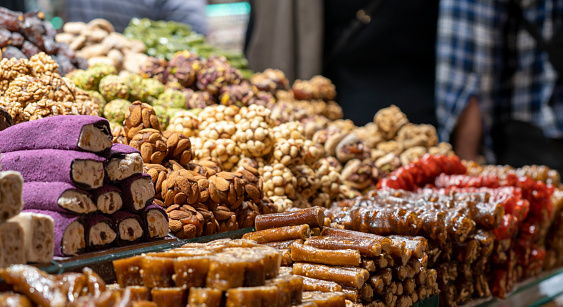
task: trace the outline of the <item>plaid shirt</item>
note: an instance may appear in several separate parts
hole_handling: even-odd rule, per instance
[[[508,4],[510,0],[441,0],[437,40],[437,70],[436,83],[437,117],[439,124],[439,133],[442,140],[449,141],[450,135],[469,98],[474,95],[479,103],[483,121],[484,141],[488,160],[494,162],[490,132],[493,125],[503,120],[513,119],[531,123],[542,129],[547,137],[558,138],[563,137],[563,85],[556,86],[557,74],[549,62],[547,54],[538,48],[533,38],[522,27],[517,25],[516,17],[509,14]],[[544,40],[550,41],[554,32],[562,28],[563,20],[563,0],[524,0],[521,4],[525,16],[542,34]]]

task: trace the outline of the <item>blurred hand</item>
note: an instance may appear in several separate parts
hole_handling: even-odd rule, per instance
[[[481,116],[478,103],[477,98],[473,96],[469,100],[467,106],[460,116],[456,126],[452,134],[452,144],[457,155],[462,159],[476,161],[479,157],[479,152],[482,136],[482,125]]]

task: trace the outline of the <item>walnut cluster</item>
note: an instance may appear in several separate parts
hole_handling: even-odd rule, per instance
[[[77,88],[72,81],[58,74],[58,64],[43,52],[32,56],[29,60],[23,59],[1,59],[0,64],[0,94],[0,107],[4,108],[12,117],[14,124],[56,115],[87,115],[100,116],[99,108],[87,92]]]

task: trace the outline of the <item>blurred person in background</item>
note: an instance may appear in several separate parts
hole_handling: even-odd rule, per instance
[[[310,0],[306,1],[254,0],[252,4],[251,18],[246,45],[246,53],[251,69],[261,71],[269,67],[282,69],[290,80],[311,78],[314,74],[322,74],[332,80],[336,87],[337,95],[336,101],[342,106],[345,118],[352,119],[356,125],[363,125],[371,121],[377,111],[392,104],[399,106],[411,122],[436,124],[434,104],[435,42],[438,1],[413,0],[405,2],[382,0]]]
[[[2,7],[15,11],[25,12],[26,10],[26,4],[24,0],[0,0],[0,7]]]
[[[440,7],[437,58],[437,114],[441,139],[452,143],[457,154],[464,159],[477,160],[483,153],[489,163],[508,164],[517,167],[527,164],[544,164],[563,172],[563,0],[526,1],[514,0],[441,0]]]
[[[68,22],[78,21],[87,22],[97,18],[102,18],[107,20],[112,23],[116,31],[122,33],[129,23],[132,18],[147,18],[154,20],[175,21],[190,25],[194,31],[205,35],[207,30],[205,14],[206,0],[65,0],[65,21]]]

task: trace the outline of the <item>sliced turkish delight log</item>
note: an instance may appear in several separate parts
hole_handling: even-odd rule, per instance
[[[278,288],[275,286],[262,286],[258,287],[252,287],[234,288],[227,291],[226,298],[227,296],[225,307],[251,306],[268,306],[277,307],[278,305],[277,299],[278,295]]]
[[[65,182],[25,182],[23,188],[23,193],[22,198],[24,202],[24,209],[33,209],[54,211],[63,213],[78,214],[87,214],[97,211],[97,207],[91,199],[89,193],[70,184]]]
[[[104,151],[112,146],[112,136],[108,121],[104,118],[84,115],[69,115],[64,117],[60,116],[49,117],[22,123],[10,127],[0,132],[0,146],[3,152],[9,152],[30,150],[49,149],[74,150],[99,153]]]
[[[323,209],[319,207],[311,207],[311,208],[281,213],[267,214],[256,217],[255,222],[255,227],[257,231],[261,230],[289,226],[296,226],[304,224],[308,224],[310,228],[323,227],[325,217]]]
[[[7,222],[0,224],[0,267],[6,267],[15,264],[26,264],[26,252],[24,242],[24,232],[19,223],[13,222]]]
[[[18,171],[26,182],[62,182],[71,183],[81,188],[88,189],[95,189],[103,186],[104,173],[103,158],[91,153],[74,151],[49,149],[43,149],[41,150],[32,150],[3,153],[1,157],[1,162],[4,169]]]
[[[7,293],[4,293],[0,294],[0,306],[9,307],[32,307],[32,303],[26,296],[19,294],[11,292]]]
[[[156,305],[158,307],[185,307],[186,305],[188,294],[188,289],[186,288],[170,287],[172,288],[162,288],[158,287],[151,290],[152,300]]]
[[[188,288],[195,287],[201,287],[205,286],[206,282],[207,275],[209,270],[209,258],[205,257],[180,257],[175,259],[173,264],[174,270],[174,276],[173,278],[177,287],[184,287]]]
[[[131,301],[135,301],[150,300],[151,294],[150,290],[146,287],[142,286],[129,286],[125,288],[125,293],[129,292],[129,297]]]
[[[96,208],[101,212],[105,214],[112,214],[121,209],[123,205],[123,201],[121,195],[121,191],[116,186],[108,184],[104,184],[102,187],[92,191],[91,196],[92,201]]]
[[[386,237],[373,234],[341,229],[333,228],[329,228],[327,227],[322,230],[321,234],[322,236],[342,238],[358,240],[356,239],[372,239],[379,243],[381,247],[382,252],[387,252],[392,248],[393,243],[390,239]]]
[[[233,288],[242,287],[244,283],[244,277],[246,265],[244,260],[228,254],[220,254],[211,258],[208,273],[206,280],[206,286],[224,291]]]
[[[190,288],[189,292],[188,301],[188,307],[221,307],[221,301],[224,293],[220,290],[209,288]]]
[[[257,246],[252,248],[252,250],[261,254],[264,256],[264,267],[266,279],[269,279],[277,277],[279,272],[282,260],[282,257],[279,252],[275,249],[270,247],[264,246]]]
[[[27,262],[46,263],[50,262],[53,258],[55,240],[54,239],[54,223],[53,218],[47,215],[27,212],[23,212],[10,219],[11,222],[19,223],[24,233],[24,248]]]
[[[304,277],[292,275],[287,275],[274,278],[266,281],[266,285],[272,285],[278,288],[278,307],[289,306],[301,303],[302,297],[302,293],[304,289],[304,285],[303,281]]]
[[[363,286],[369,274],[365,269],[357,268],[336,267],[317,264],[303,263],[299,262],[293,264],[293,274],[324,280],[333,281],[342,285],[359,289]]]
[[[95,214],[84,217],[85,235],[88,250],[97,250],[109,246],[116,240],[117,236],[113,221],[109,218],[103,215],[99,214]]]
[[[149,301],[144,300],[142,301],[136,301],[132,302],[132,307],[156,307],[156,303]]]
[[[228,254],[240,259],[244,260],[246,264],[245,268],[244,277],[244,281],[243,286],[247,286],[252,287],[257,286],[261,286],[265,284],[266,277],[265,270],[265,256],[259,252],[255,252],[251,249],[245,248],[225,248],[222,254]]]
[[[120,181],[143,172],[143,161],[139,151],[133,147],[126,145],[117,143],[112,145],[111,149],[103,155],[105,156],[107,162],[105,167],[107,178],[110,182],[115,182]]]
[[[117,232],[117,243],[120,245],[124,245],[129,244],[140,241],[143,238],[144,232],[142,225],[142,221],[139,216],[125,211],[118,211],[110,216],[114,224],[113,224]]]
[[[311,302],[315,303],[319,307],[345,307],[346,305],[345,300],[345,296],[343,292],[321,292],[313,291],[311,292],[303,292],[303,303],[307,303]]]
[[[376,240],[372,239],[347,239],[332,237],[316,236],[308,239],[305,243],[307,245],[322,249],[328,249],[332,250],[337,249],[349,249],[358,250],[362,256],[367,257],[373,257],[377,256],[381,254],[381,246]]]
[[[141,263],[144,256],[134,256],[134,257],[119,259],[113,261],[113,265],[116,276],[117,282],[122,289],[128,286],[143,286],[143,278],[141,275]]]
[[[359,266],[361,261],[361,256],[359,250],[345,249],[330,250],[324,249],[320,249],[309,245],[299,244],[293,244],[291,248],[291,257],[293,261],[316,263],[338,266]]]
[[[23,207],[22,196],[23,184],[24,184],[22,176],[18,172],[12,171],[2,171],[0,174],[0,223],[4,222],[10,218],[16,215],[21,211]]]
[[[54,222],[54,256],[62,257],[67,256],[73,256],[85,250],[86,246],[84,221],[77,215],[67,214],[58,212],[43,210],[29,209],[31,210],[24,210],[24,212],[38,213],[50,216]]]
[[[309,225],[305,224],[306,225],[292,226],[287,226],[278,228],[274,228],[253,232],[244,234],[242,239],[247,239],[256,241],[258,243],[263,243],[281,241],[300,239],[307,239],[310,235],[311,231]]]
[[[153,257],[147,256],[146,257],[142,257],[140,266],[141,268],[140,272],[143,279],[143,283],[145,287],[151,288],[158,287],[173,287],[174,285],[173,277],[174,271],[174,258],[157,257]]]
[[[333,292],[337,292],[342,290],[342,286],[335,282],[307,277],[303,276],[303,290],[306,291],[310,291]]]
[[[13,265],[5,269],[0,269],[0,277],[8,284],[15,288],[17,288],[19,292],[27,297],[35,304],[42,306],[65,306],[67,301],[66,294],[61,288],[57,279],[33,266],[21,265]]]
[[[148,240],[158,239],[163,238],[168,235],[169,229],[168,215],[164,209],[156,204],[152,204],[144,208],[140,214],[141,214],[143,220],[144,232]]]
[[[140,175],[136,175],[128,178],[121,182],[120,187],[123,204],[123,209],[132,212],[137,212],[151,204],[154,199],[155,192],[151,177],[147,174]]]

